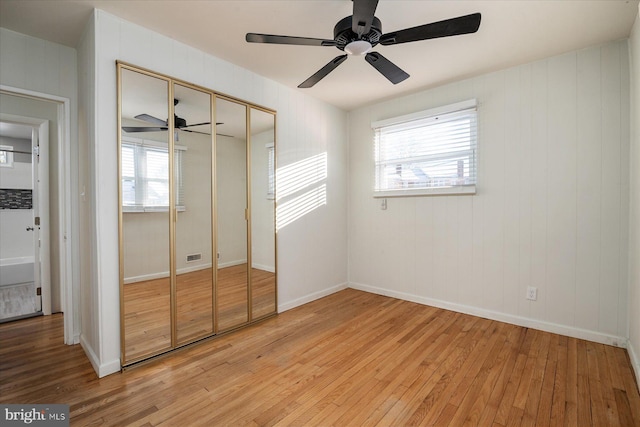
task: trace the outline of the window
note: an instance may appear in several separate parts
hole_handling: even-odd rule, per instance
[[[13,167],[13,146],[10,146],[0,145],[0,167]]]
[[[374,197],[383,197],[446,194],[474,194],[477,174],[477,115],[475,99],[405,116],[372,123],[375,135],[375,178]]]
[[[124,212],[136,212],[167,211],[169,204],[169,178],[168,169],[169,165],[168,150],[165,144],[148,141],[141,142],[123,141],[121,150],[122,178],[122,200]],[[176,146],[174,158],[177,196],[176,194],[176,205],[179,210],[185,210],[184,201],[184,192],[182,176],[182,154],[186,147]]]
[[[269,200],[273,200],[275,195],[275,148],[274,143],[265,144],[268,151],[268,166],[267,164],[268,170],[268,190],[267,197]]]

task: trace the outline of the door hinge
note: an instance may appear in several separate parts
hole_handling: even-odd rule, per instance
[[[43,288],[39,287],[36,290],[36,292],[37,296],[41,296],[41,292],[42,294],[41,289]]]

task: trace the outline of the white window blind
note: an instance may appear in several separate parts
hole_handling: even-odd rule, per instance
[[[475,193],[475,188],[477,173],[477,115],[475,99],[443,107],[396,118],[373,123],[375,138],[375,179],[374,196],[382,197],[441,194],[454,194]]]
[[[274,143],[265,144],[268,151],[268,163],[267,168],[268,166],[268,188],[267,199],[274,199],[275,191],[275,148]]]
[[[124,212],[137,212],[166,211],[169,206],[169,175],[168,171],[169,165],[168,150],[164,144],[156,144],[152,143],[123,141],[121,148],[122,203]],[[176,205],[179,210],[185,210],[184,199],[184,189],[182,175],[182,154],[186,147],[176,146],[174,157],[176,185]]]

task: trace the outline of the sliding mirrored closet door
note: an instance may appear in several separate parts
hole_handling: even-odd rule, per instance
[[[127,64],[117,62],[118,90],[119,215],[121,322],[121,365],[125,367],[194,342],[247,325],[276,313],[275,188],[275,113],[203,88]]]
[[[219,331],[224,331],[241,325],[249,321],[248,265],[249,259],[247,181],[247,106],[227,99],[216,97],[215,102],[216,126],[216,160],[217,242],[217,325]]]
[[[212,226],[213,222],[212,173],[213,149],[212,126],[212,95],[180,84],[174,84],[175,121],[178,128],[174,133],[174,175],[176,199],[175,239],[176,275],[176,327],[177,343],[181,344],[214,334],[213,287],[213,259]]]
[[[170,217],[169,205],[170,185],[170,140],[168,128],[164,120],[170,116],[169,96],[170,86],[168,80],[123,68],[120,75],[120,98],[121,140],[119,153],[120,159],[120,187],[121,295],[123,362],[132,361],[168,350],[172,347]]]
[[[275,224],[275,114],[260,109],[250,108],[250,115],[250,191],[250,200],[251,216],[250,220],[251,264],[251,315],[253,320],[272,314],[276,312],[276,286],[275,267],[276,263]]]

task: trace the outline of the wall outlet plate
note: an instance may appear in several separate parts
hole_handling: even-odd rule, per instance
[[[529,286],[528,288],[527,286],[527,291],[526,298],[529,300],[533,300],[533,301],[537,300],[537,288],[535,287]]]

